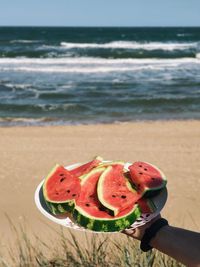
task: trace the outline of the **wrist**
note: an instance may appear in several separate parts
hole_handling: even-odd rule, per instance
[[[152,224],[156,221],[162,217],[159,215],[158,216],[154,218],[149,222],[135,229],[135,231],[134,238],[139,239],[137,240],[141,241],[143,237],[146,230],[146,229],[150,228]]]
[[[142,251],[147,252],[147,251],[152,249],[153,247],[153,240],[161,229],[162,228],[165,226],[168,226],[168,222],[167,220],[162,218],[158,218],[157,220],[153,221],[153,223],[147,228],[146,228],[142,237],[140,247]]]

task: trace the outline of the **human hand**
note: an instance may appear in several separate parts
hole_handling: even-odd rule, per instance
[[[151,226],[154,222],[160,218],[161,218],[161,215],[160,214],[154,218],[149,222],[141,226],[134,229],[125,229],[122,233],[127,235],[128,236],[129,236],[138,240],[141,240],[144,234],[145,230]]]

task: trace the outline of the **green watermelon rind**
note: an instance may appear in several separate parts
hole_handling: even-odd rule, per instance
[[[124,166],[126,164],[122,161],[103,161],[105,162],[101,162],[98,167],[106,167],[116,165],[120,165]]]
[[[150,208],[152,213],[156,211],[157,209],[157,208],[154,203],[152,199],[151,201],[150,197],[148,200],[147,198],[147,202]]]
[[[143,192],[142,197],[146,198],[147,199],[152,198],[158,196],[166,185],[166,184],[164,185],[160,188],[156,187],[158,188],[152,189],[147,189]]]
[[[93,169],[88,173],[83,176],[80,182],[81,184],[82,187],[84,184],[90,176],[96,173],[101,172],[105,170],[105,167],[100,168],[98,167],[97,167]]]
[[[57,163],[51,170],[48,175],[47,175],[45,179],[42,187],[44,200],[47,206],[52,214],[57,215],[62,214],[68,212],[72,212],[74,208],[75,202],[74,204],[74,200],[62,201],[54,201],[49,199],[47,195],[46,186],[47,180],[48,182],[49,177],[51,177],[58,167],[60,167],[59,163],[58,165]]]
[[[114,218],[114,216],[112,219],[108,218],[97,218],[90,215],[86,212],[80,207],[76,206],[73,212],[73,217],[77,224],[87,229],[98,232],[118,232],[123,230],[131,226],[141,215],[141,211],[139,205],[136,204],[130,212],[126,214],[121,217]]]
[[[72,201],[64,203],[54,203],[47,201],[44,199],[46,204],[50,211],[53,215],[57,215],[64,214],[68,212],[73,212],[74,206],[74,201]]]
[[[103,184],[104,180],[107,175],[112,169],[112,167],[110,166],[106,168],[106,169],[99,178],[97,188],[97,192],[98,198],[102,205],[112,211],[114,215],[118,215],[117,214],[119,210],[108,203],[104,200],[102,192],[103,192]]]

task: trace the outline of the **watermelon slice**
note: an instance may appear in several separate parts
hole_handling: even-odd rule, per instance
[[[164,173],[155,166],[149,163],[145,162],[136,162],[129,166],[130,174],[130,176],[132,181],[136,187],[138,192],[146,196],[151,196],[158,192],[163,188],[166,186],[167,181],[165,176]]]
[[[80,185],[80,181],[76,176],[72,174],[67,170],[63,167],[57,164],[46,177],[43,186],[43,193],[45,201],[51,212],[55,215],[65,213],[72,210],[74,205],[74,201],[79,197],[81,187]]]
[[[135,203],[131,203],[131,205],[122,211],[116,216],[113,216],[109,214],[108,210],[105,209],[100,202],[97,195],[97,186],[99,178],[105,170],[105,168],[96,168],[84,177],[81,182],[81,192],[79,197],[76,201],[75,208],[73,212],[73,216],[76,222],[80,225],[88,229],[96,231],[101,231],[108,232],[119,231],[124,229],[128,227],[139,217],[141,213],[138,205],[135,205]]]
[[[156,211],[156,208],[153,202],[150,198],[142,198],[137,201],[137,202],[140,208],[142,213],[145,214],[150,214]]]
[[[137,201],[141,196],[141,195],[136,192],[131,186],[129,182],[125,177],[123,173],[123,166],[125,165],[117,164],[119,165],[115,165],[109,166],[101,176],[98,182],[97,192],[99,201],[101,202],[101,204],[113,212],[114,216],[118,214],[123,210],[127,208]]]
[[[97,156],[95,159],[89,162],[79,166],[71,170],[69,170],[70,173],[78,177],[80,177],[86,174],[91,171],[91,170],[99,165],[103,160],[101,157]]]

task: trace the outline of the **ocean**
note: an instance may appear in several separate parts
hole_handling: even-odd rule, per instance
[[[0,27],[0,126],[31,125],[50,125],[77,124],[109,123],[145,120],[194,119],[200,119],[200,28],[159,28],[141,27],[137,28],[129,27],[104,28],[96,27]]]

